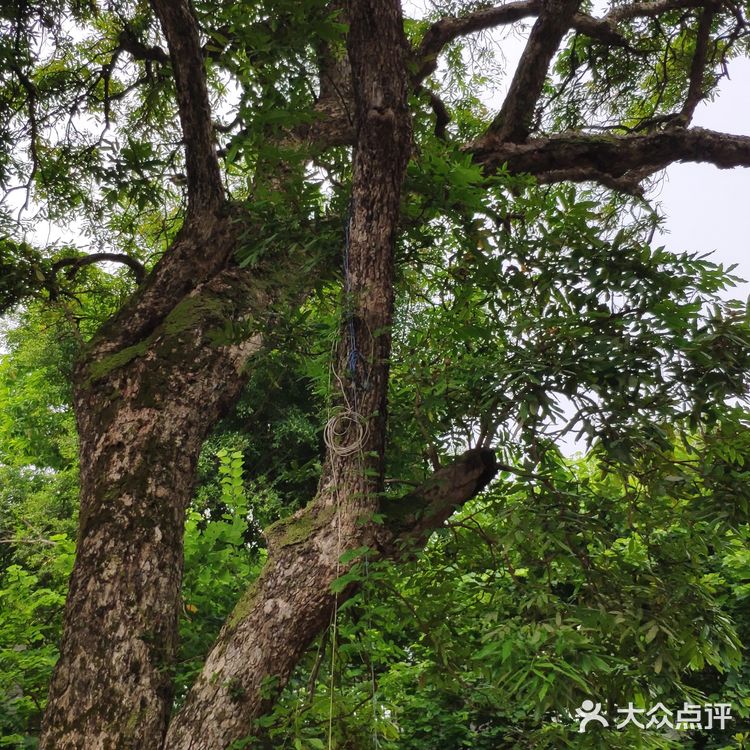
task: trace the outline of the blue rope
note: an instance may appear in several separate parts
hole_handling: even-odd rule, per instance
[[[348,369],[356,390],[357,385],[356,372],[357,363],[361,355],[357,348],[354,318],[350,305],[351,301],[351,282],[349,266],[350,230],[350,226],[353,213],[352,201],[350,201],[344,228],[344,244],[343,257],[344,287],[346,299],[349,342],[350,347],[347,361]]]

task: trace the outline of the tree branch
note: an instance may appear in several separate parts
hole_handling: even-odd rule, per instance
[[[519,0],[507,4],[478,11],[462,17],[447,17],[439,20],[428,29],[416,54],[421,65],[415,75],[416,81],[421,81],[436,69],[438,55],[447,44],[460,36],[511,23],[524,18],[537,15],[543,6],[541,0]]]
[[[415,550],[424,546],[432,533],[443,525],[454,512],[481,491],[496,475],[500,468],[493,450],[480,448],[467,451],[450,464],[436,471],[422,486],[402,499],[386,499],[380,508],[385,520],[382,534],[378,539],[382,554],[388,557],[410,556]]]
[[[673,10],[688,8],[700,7],[705,4],[705,0],[655,0],[647,2],[639,2],[620,6],[611,11],[599,20],[615,24],[627,20],[639,17],[654,17]]]
[[[58,271],[67,266],[71,267],[67,273],[70,276],[74,275],[80,268],[100,262],[116,262],[126,265],[131,271],[138,286],[143,282],[146,272],[145,267],[136,259],[126,254],[102,252],[90,254],[82,257],[70,258],[65,258],[55,262],[52,266],[51,271],[51,280],[54,284]]]
[[[633,47],[628,39],[615,29],[614,25],[605,19],[597,18],[581,13],[576,13],[573,17],[572,26],[573,30],[590,38],[596,41],[609,46],[622,47],[633,51]]]
[[[329,443],[317,496],[303,511],[267,530],[269,557],[260,577],[223,628],[180,712],[171,720],[164,746],[168,750],[223,748],[245,734],[268,706],[268,679],[274,680],[274,689],[283,687],[303,651],[329,620],[336,600],[330,586],[348,567],[340,559],[344,552],[371,545],[377,528],[371,520],[379,505],[385,452],[387,395],[394,299],[394,249],[401,202],[401,188],[411,147],[411,125],[408,106],[407,46],[399,0],[350,0],[347,48],[351,65],[356,137],[347,241],[346,288],[353,301],[349,321],[342,321],[343,331],[334,366],[340,386],[336,399],[351,415],[340,433],[350,451]],[[360,359],[350,366],[355,339]],[[366,425],[367,429],[354,430],[355,424]]]
[[[580,0],[546,0],[543,11],[534,25],[512,81],[507,95],[499,113],[488,129],[502,141],[523,141],[528,135],[535,108],[540,96],[549,66],[563,38],[569,29]]]
[[[151,333],[171,310],[191,291],[224,268],[235,249],[239,225],[229,219],[229,210],[220,210],[224,202],[224,192],[214,140],[214,134],[205,76],[203,53],[199,37],[198,25],[188,0],[152,0],[152,4],[159,19],[169,47],[185,150],[187,178],[188,210],[184,224],[171,246],[148,275],[139,289],[114,316],[107,321],[92,341],[88,356],[99,358],[140,341]]]
[[[437,21],[427,30],[415,55],[420,64],[414,77],[417,82],[421,82],[437,68],[437,56],[447,44],[459,37],[496,27],[513,23],[522,19],[539,15],[543,8],[542,0],[517,0],[501,5],[481,10],[459,17],[446,17]],[[581,13],[574,13],[572,20],[571,27],[577,31],[605,44],[626,47],[630,46],[628,40],[618,33],[611,22]]]
[[[686,126],[692,119],[696,108],[704,96],[703,88],[705,72],[708,60],[708,48],[712,23],[717,11],[717,6],[713,4],[706,6],[702,11],[696,36],[696,48],[692,59],[689,77],[689,86],[685,101],[680,114],[680,120]]]
[[[722,169],[750,165],[750,136],[733,135],[699,128],[686,129],[675,127],[668,130],[642,135],[606,136],[570,133],[535,139],[523,144],[502,142],[493,133],[466,148],[488,172],[493,172],[505,165],[511,173],[532,173],[542,182],[577,181],[598,180],[603,174],[609,178],[620,178],[638,170],[657,171],[676,161],[687,162],[709,162]]]
[[[282,688],[310,642],[328,624],[336,601],[340,605],[354,593],[357,585],[350,585],[334,597],[330,586],[354,564],[340,562],[341,553],[365,544],[373,551],[393,557],[410,556],[452,512],[476,495],[497,473],[493,451],[474,449],[463,454],[454,463],[435,472],[422,487],[401,500],[386,502],[386,525],[374,527],[375,540],[361,534],[367,523],[348,524],[343,509],[321,504],[320,496],[302,510],[266,529],[269,557],[258,579],[250,586],[226,622],[180,712],[171,721],[163,750],[206,750],[227,746],[232,740],[251,731],[252,722],[272,705],[274,692]]]
[[[427,89],[419,83],[414,88],[415,94],[424,94],[429,101],[435,117],[435,124],[434,133],[440,140],[445,140],[446,136],[446,129],[451,120],[450,114],[445,104],[439,96],[432,91]]]
[[[119,50],[127,52],[136,60],[157,62],[163,64],[169,62],[169,56],[161,47],[155,46],[148,47],[138,40],[136,36],[128,29],[124,28],[119,34],[118,39]]]
[[[160,21],[168,44],[175,82],[179,112],[186,152],[186,165],[189,214],[214,211],[224,202],[224,192],[215,147],[210,105],[207,92],[203,53],[199,37],[198,23],[188,0],[152,0],[152,4]]]

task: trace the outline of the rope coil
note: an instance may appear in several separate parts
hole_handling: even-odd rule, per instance
[[[335,455],[339,457],[350,456],[362,450],[366,442],[369,431],[367,420],[362,416],[351,409],[346,409],[331,416],[324,429],[324,441],[328,449]],[[353,431],[353,438],[347,442],[346,437]]]

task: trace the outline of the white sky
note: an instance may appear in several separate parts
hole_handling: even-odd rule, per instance
[[[712,165],[703,163],[670,165],[662,184],[648,196],[657,202],[666,218],[663,233],[653,240],[674,252],[714,252],[710,259],[725,266],[737,264],[734,274],[750,281],[750,168],[719,169]],[[750,135],[750,59],[740,58],[729,63],[729,79],[723,79],[714,102],[702,102],[696,111],[692,125],[735,134]],[[507,73],[502,92],[509,83],[526,40],[515,35],[505,39],[498,35],[498,43],[507,59]],[[745,300],[750,294],[750,283],[745,282],[726,292],[725,297]]]
[[[708,164],[675,164],[668,168],[667,177],[661,189],[656,194],[667,217],[666,229],[668,233],[657,240],[673,251],[715,251],[712,259],[725,265],[738,264],[735,274],[750,281],[750,168],[720,170]],[[696,113],[693,125],[750,136],[750,60],[743,58],[731,62],[729,68],[730,79],[722,81],[719,95],[715,101],[701,104]],[[726,296],[745,300],[750,293],[750,283],[743,283]]]

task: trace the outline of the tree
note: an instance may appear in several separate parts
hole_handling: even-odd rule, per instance
[[[750,139],[689,127],[696,105],[713,93],[727,61],[747,48],[745,8],[727,3],[669,0],[619,5],[597,18],[569,0],[461,8],[430,23],[405,22],[396,2],[234,4],[155,1],[145,4],[12,4],[3,10],[3,180],[7,187],[25,186],[52,220],[75,214],[96,242],[120,245],[119,253],[36,248],[11,227],[3,245],[3,307],[38,294],[60,304],[83,331],[72,379],[80,458],[80,516],[60,656],[51,686],[40,747],[224,748],[251,732],[311,642],[358,583],[346,573],[364,556],[407,560],[459,508],[487,486],[500,469],[495,445],[533,470],[553,448],[544,436],[564,397],[577,407],[572,420],[621,462],[664,446],[659,422],[698,432],[715,423],[726,399],[745,396],[748,359],[745,323],[737,307],[706,313],[702,306],[726,280],[700,259],[673,260],[648,246],[649,212],[625,225],[620,209],[639,205],[642,182],[675,160],[702,160],[723,168],[750,165]],[[329,297],[340,264],[344,291],[338,304],[325,453],[315,495],[304,507],[265,530],[268,560],[227,621],[178,713],[170,719],[183,560],[183,534],[202,444],[270,352],[301,344]],[[451,79],[464,64],[452,45],[471,33],[534,18],[528,41],[499,113],[487,113],[465,80]],[[95,334],[76,318],[76,298],[96,276],[89,266],[100,261],[120,262],[138,287],[122,303],[108,295],[101,306],[116,308]],[[461,378],[430,388],[434,373],[455,367],[449,353],[438,365],[423,332],[433,330],[453,346]],[[394,453],[408,427],[424,435],[424,455]],[[385,492],[385,474],[417,485],[399,498]],[[179,182],[184,147],[185,204],[167,177]],[[442,81],[436,63],[446,49],[453,64]],[[511,424],[520,430],[515,446],[507,439]],[[590,200],[596,184],[612,191]],[[435,470],[425,479],[425,455]],[[645,444],[635,437],[651,425]]]

